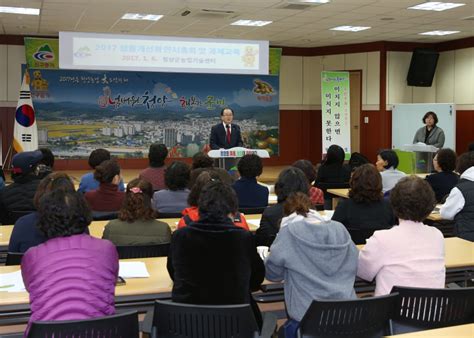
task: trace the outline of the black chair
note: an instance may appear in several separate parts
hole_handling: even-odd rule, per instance
[[[347,228],[348,231],[352,239],[352,240],[356,245],[361,244],[366,244],[366,239],[370,238],[377,229],[363,229]]]
[[[113,212],[109,212],[93,211],[92,214],[93,220],[96,221],[109,220],[113,220],[118,218],[118,213],[117,211]]]
[[[333,301],[313,301],[300,323],[299,333],[301,338],[332,337],[371,338],[376,337],[380,337],[391,334],[390,325],[390,318],[393,316],[398,297],[397,293],[385,296],[365,298],[353,300]]]
[[[66,337],[70,338],[75,337],[125,338],[139,338],[138,319],[138,313],[136,311],[110,316],[85,320],[57,321],[33,322],[28,335],[29,338],[37,337],[46,338]]]
[[[164,244],[148,245],[126,246],[117,246],[117,251],[120,259],[136,258],[157,257],[163,257],[168,256],[169,248],[171,243],[162,243]]]
[[[438,328],[465,324],[474,322],[474,287],[467,288],[445,289],[411,288],[394,286],[392,292],[399,293],[398,308],[392,320],[392,325],[394,334],[398,334]]]
[[[250,208],[251,207],[247,208],[239,208],[239,212],[245,214],[245,215],[262,214],[265,209],[265,207],[256,207]]]
[[[165,218],[179,218],[183,217],[182,213],[178,212],[174,213],[168,213],[158,212],[158,219]]]
[[[25,253],[9,252],[8,251],[6,258],[5,266],[21,265],[21,261],[24,254]]]
[[[276,316],[270,313],[265,313],[263,317],[263,325],[260,333],[253,312],[249,304],[228,305],[216,305],[210,306],[175,303],[167,301],[155,301],[152,329],[152,338],[188,338],[203,337],[236,338],[271,337],[275,331],[276,327]]]

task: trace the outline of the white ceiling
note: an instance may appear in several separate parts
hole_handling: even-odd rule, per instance
[[[42,13],[38,16],[7,14],[0,13],[0,34],[37,35],[57,35],[59,31],[103,32],[111,33],[249,39],[269,40],[273,46],[311,47],[337,45],[378,41],[396,41],[434,43],[474,36],[474,4],[474,0],[444,0],[451,2],[463,2],[465,6],[441,12],[407,10],[408,7],[424,2],[424,0],[333,0],[328,4],[316,6],[301,10],[281,9],[289,3],[283,0],[88,0],[0,0],[0,6],[29,7],[40,8]],[[128,12],[146,14],[163,14],[163,18],[157,22],[121,20],[121,16]],[[263,27],[245,27],[228,25],[238,19],[269,20],[274,23]],[[372,29],[359,32],[335,32],[328,29],[340,25],[372,26]],[[462,32],[456,34],[438,37],[422,36],[418,33],[433,30],[458,30]],[[227,15],[211,15],[203,13],[202,9],[234,11]],[[184,10],[190,10],[190,15],[180,16]]]

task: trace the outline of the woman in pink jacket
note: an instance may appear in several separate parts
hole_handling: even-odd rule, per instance
[[[375,296],[389,294],[393,286],[423,287],[430,288],[443,288],[445,284],[445,260],[444,239],[442,233],[434,227],[426,225],[422,222],[431,212],[434,208],[436,203],[434,192],[426,181],[416,176],[410,176],[400,180],[391,191],[390,200],[394,213],[399,219],[399,226],[395,226],[388,230],[377,231],[368,240],[364,248],[360,251],[357,275],[362,279],[370,281],[376,279]]]
[[[29,293],[31,313],[26,333],[33,321],[78,320],[115,314],[114,301],[115,282],[118,274],[118,255],[115,247],[110,241],[94,238],[84,233],[91,221],[91,213],[82,195],[76,192],[67,192],[59,190],[48,193],[40,199],[38,212],[39,216],[38,226],[47,238],[46,242],[28,250],[23,257],[21,267],[24,284]]]

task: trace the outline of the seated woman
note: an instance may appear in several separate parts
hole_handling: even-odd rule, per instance
[[[171,238],[171,230],[167,223],[162,222],[155,219],[157,216],[151,206],[151,200],[153,193],[153,187],[148,181],[141,179],[134,179],[128,183],[124,203],[118,214],[118,219],[110,221],[105,227],[102,239],[108,239],[118,246],[143,245],[151,245],[165,243],[169,243]]]
[[[165,184],[167,188],[154,193],[153,198],[153,208],[160,213],[181,213],[184,208],[188,207],[187,200],[190,191],[189,191],[188,186],[190,178],[190,170],[188,165],[182,162],[175,161],[165,170]]]
[[[259,227],[256,232],[256,240],[258,246],[270,246],[279,231],[281,218],[284,216],[283,208],[283,204],[287,198],[292,193],[301,192],[308,195],[309,188],[307,179],[303,172],[299,169],[294,167],[290,167],[282,171],[279,176],[275,185],[275,192],[277,196],[277,204],[267,207],[263,212]]]
[[[88,161],[89,166],[94,170],[99,165],[103,162],[107,160],[111,160],[111,156],[109,151],[105,149],[100,148],[91,152]],[[81,178],[79,186],[78,191],[84,193],[90,191],[99,189],[100,182],[96,180],[94,176],[94,172],[84,174]],[[119,185],[119,191],[125,191],[125,187],[123,182],[124,181],[120,180]]]
[[[119,186],[118,185],[121,180],[120,175],[120,168],[117,162],[113,160],[107,160],[95,167],[94,177],[100,184],[98,190],[89,191],[84,194],[84,196],[90,207],[93,212],[117,212],[121,207],[125,196],[124,192],[118,190]]]
[[[204,168],[206,169],[215,167],[214,166],[214,160],[207,155],[208,154],[201,152],[197,152],[199,153],[194,154],[192,158],[192,168],[190,169],[194,170],[200,168]]]
[[[448,220],[454,220],[454,231],[456,236],[470,241],[474,241],[474,151],[462,154],[458,159],[457,166],[457,170],[460,175],[460,181],[451,191],[445,202],[441,208],[440,213],[443,219]]]
[[[387,200],[383,199],[382,188],[382,179],[376,168],[371,164],[365,164],[355,169],[350,180],[350,184],[349,199],[341,198],[335,210],[332,220],[340,222],[348,229],[368,229],[375,230],[391,228],[396,223],[392,208]]]
[[[318,204],[320,205],[324,204],[324,195],[322,190],[317,188],[312,185],[316,178],[317,174],[315,168],[312,163],[308,160],[298,160],[292,164],[292,166],[301,169],[305,175],[308,180],[310,187],[309,192],[309,196],[313,206]]]
[[[39,228],[47,238],[46,242],[28,250],[22,258],[21,269],[24,283],[29,295],[31,311],[27,331],[33,321],[79,320],[115,314],[114,300],[115,285],[119,269],[118,256],[115,246],[111,242],[89,236],[85,232],[92,219],[90,210],[81,193],[57,190],[45,194],[40,198],[38,211],[40,215],[38,224]]]
[[[173,302],[216,305],[249,303],[253,304],[257,322],[261,322],[260,313],[249,292],[258,290],[264,278],[264,265],[256,250],[254,238],[251,233],[234,225],[233,216],[237,211],[238,204],[236,194],[229,185],[217,181],[208,183],[202,190],[198,202],[198,206],[200,218],[198,222],[193,222],[187,226],[179,229],[173,233],[167,265],[170,276],[173,280],[172,298]]]
[[[21,217],[15,222],[10,239],[8,250],[8,252],[24,253],[30,248],[38,245],[46,241],[46,237],[39,229],[37,225],[40,214],[36,211]],[[60,190],[67,192],[74,192],[75,188],[73,183],[69,176],[63,173],[52,173],[42,179],[38,187],[33,200],[36,210],[38,210],[40,198],[46,193],[51,191]]]
[[[296,332],[299,323],[313,300],[331,299],[330,300],[355,298],[354,284],[357,268],[358,251],[349,234],[341,223],[333,221],[325,222],[317,212],[310,210],[311,202],[308,196],[302,193],[292,193],[284,203],[284,213],[289,216],[282,220],[282,226],[278,235],[270,248],[270,253],[265,260],[266,276],[268,280],[278,282],[285,281],[285,302],[289,320],[284,326],[285,337],[296,337]]]
[[[454,172],[456,165],[456,153],[451,149],[447,148],[443,148],[438,151],[433,159],[433,166],[436,172],[436,173],[429,175],[425,178],[434,190],[437,202],[441,204],[450,192],[452,188],[456,186],[459,180],[459,176]]]
[[[350,167],[344,164],[345,154],[343,149],[337,145],[331,145],[328,149],[324,159],[319,167],[314,186],[323,190],[325,201],[325,209],[332,209],[331,196],[325,191],[329,188],[343,188],[348,187],[351,171]]]
[[[366,244],[359,254],[359,259],[357,276],[368,281],[376,280],[375,296],[389,294],[393,286],[421,287],[430,288],[443,288],[445,284],[445,263],[444,240],[442,233],[434,227],[421,223],[432,211],[436,203],[434,193],[426,181],[416,176],[410,176],[400,180],[392,190],[390,196],[390,202],[395,214],[399,219],[399,225],[387,230],[378,230],[368,239]]]
[[[392,190],[399,180],[406,176],[406,174],[396,169],[398,167],[399,161],[397,154],[392,150],[381,150],[377,156],[377,160],[375,164],[378,171],[379,171],[382,178],[382,190],[384,194]]]
[[[263,167],[262,162],[259,156],[252,154],[244,155],[239,161],[237,166],[240,176],[240,177],[232,186],[236,193],[238,198],[240,208],[251,208],[266,207],[268,204],[268,199],[269,193],[268,188],[258,184],[257,179],[262,173]]]
[[[185,208],[182,212],[183,216],[180,220],[177,227],[181,228],[193,222],[197,222],[199,218],[198,202],[200,194],[204,186],[209,183],[213,181],[220,181],[219,175],[215,171],[210,170],[201,172],[197,178],[189,194],[188,199],[188,203],[191,207]],[[234,215],[233,221],[235,225],[249,231],[249,227],[243,214],[236,212]]]
[[[165,160],[168,155],[168,150],[165,144],[153,143],[149,148],[148,159],[149,157],[149,167],[145,169],[139,174],[139,178],[147,181],[151,183],[154,191],[162,190],[166,188],[164,180],[165,166]]]

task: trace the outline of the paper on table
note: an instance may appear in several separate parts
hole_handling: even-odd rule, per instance
[[[247,219],[247,223],[249,223],[257,227],[257,229],[260,225],[260,219]]]
[[[146,278],[150,277],[145,264],[144,262],[119,262],[119,276],[125,278]]]
[[[275,195],[271,195],[273,194],[269,195],[269,202],[277,202],[277,196]]]
[[[23,281],[21,273],[21,269],[17,271],[9,273],[1,274],[0,275],[0,291],[13,292],[21,292],[25,291],[25,287]]]
[[[325,210],[323,215],[322,215],[325,220],[327,221],[331,220],[334,213],[334,210]]]

